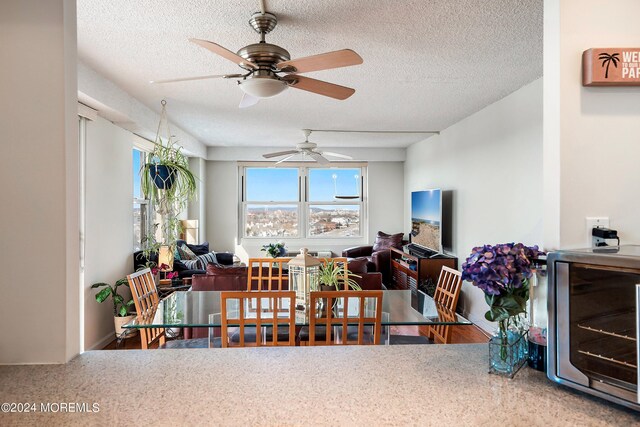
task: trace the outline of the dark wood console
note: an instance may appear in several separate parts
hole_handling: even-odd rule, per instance
[[[390,253],[391,271],[391,287],[395,289],[410,289],[415,294],[419,284],[430,278],[436,284],[443,265],[457,270],[458,262],[458,258],[443,254],[439,254],[435,257],[428,257],[410,254],[398,249],[392,248]]]

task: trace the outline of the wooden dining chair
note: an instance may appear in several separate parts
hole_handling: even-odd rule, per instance
[[[295,316],[295,291],[238,291],[238,292],[221,292],[221,325],[222,347],[273,346],[294,346],[296,341]]]
[[[382,310],[382,291],[378,290],[361,291],[343,290],[341,291],[319,291],[310,293],[309,320],[309,345],[362,345],[371,344],[376,345],[380,343]],[[350,303],[357,299],[357,306],[350,306],[357,309],[356,313],[349,311]],[[316,339],[319,331],[325,332],[320,340]],[[372,332],[368,333],[364,330],[372,327]],[[332,334],[332,330],[337,327],[336,332]]]
[[[280,291],[288,289],[288,271],[287,264],[292,258],[250,258],[248,264],[247,291],[256,290],[276,290]]]
[[[138,321],[147,322],[151,323],[156,314],[160,300],[155,282],[150,269],[145,269],[138,272],[128,275],[127,278],[136,310]],[[139,328],[141,341],[141,348],[144,350],[149,349],[156,341],[159,349],[203,348],[211,347],[211,344],[208,338],[187,339],[166,341],[166,330],[163,328]]]
[[[461,272],[443,265],[435,291],[434,296],[440,320],[443,322],[455,322],[456,318],[455,313],[462,285]],[[428,337],[439,343],[451,343],[451,325],[432,325],[428,327]]]
[[[160,300],[157,289],[151,270],[148,268],[126,276],[129,285],[136,309],[136,313],[139,319],[151,321],[155,315]],[[165,328],[140,328],[141,345],[142,349],[148,349],[156,340],[161,347],[165,342]]]

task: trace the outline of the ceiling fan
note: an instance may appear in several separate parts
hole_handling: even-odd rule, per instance
[[[297,156],[301,155],[304,161],[305,159],[310,158],[320,164],[329,164],[331,161],[324,156],[334,157],[347,160],[353,160],[351,156],[326,151],[322,152],[316,150],[317,146],[318,145],[308,140],[311,130],[307,129],[302,129],[305,136],[305,141],[297,144],[295,149],[284,151],[265,154],[262,156],[267,159],[276,157],[287,156],[275,163],[278,164],[287,161]]]
[[[244,72],[235,74],[212,75],[152,81],[151,83],[167,83],[215,78],[236,79],[244,94],[239,107],[244,108],[254,105],[261,99],[275,96],[290,87],[307,91],[340,100],[348,99],[356,91],[351,88],[299,75],[301,73],[358,65],[363,63],[362,58],[353,50],[345,49],[292,60],[288,51],[279,46],[265,42],[265,36],[277,26],[277,19],[274,14],[267,12],[263,11],[254,13],[249,21],[250,26],[260,34],[260,42],[243,47],[235,53],[213,42],[194,38],[188,40],[240,66]]]

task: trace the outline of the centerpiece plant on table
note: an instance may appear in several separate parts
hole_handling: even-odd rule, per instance
[[[336,262],[335,260],[328,260],[327,262],[320,265],[317,285],[317,289],[313,289],[311,290],[330,291],[340,291],[345,289],[345,282],[348,288],[359,291],[362,290],[356,281],[351,278],[354,277],[361,277],[350,272],[343,263]],[[321,306],[321,312],[323,313],[328,307],[327,299],[322,299]],[[332,310],[336,308],[339,299],[334,299],[332,305]]]
[[[490,343],[491,372],[500,373],[513,376],[526,360],[526,325],[525,320],[527,304],[529,297],[529,280],[535,272],[532,261],[544,253],[536,246],[529,247],[521,243],[504,243],[506,244],[486,245],[474,248],[462,267],[462,279],[469,281],[484,292],[489,309],[485,314],[485,319],[498,323],[498,332]]]
[[[318,283],[322,290],[343,290],[345,287],[345,282],[350,289],[357,290],[361,290],[361,288],[356,281],[350,277],[361,277],[350,272],[343,263],[340,263],[333,260],[329,260],[324,264],[320,265],[319,270]]]

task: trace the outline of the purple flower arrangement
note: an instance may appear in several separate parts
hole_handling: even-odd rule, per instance
[[[540,253],[538,246],[528,247],[521,243],[506,243],[493,246],[489,245],[473,248],[472,252],[462,267],[462,279],[470,281],[486,293],[492,295],[498,295],[512,288],[518,288],[522,286],[524,279],[530,279],[533,273],[531,260],[538,257]]]
[[[532,260],[543,254],[537,246],[529,247],[521,243],[505,243],[507,244],[487,245],[474,248],[462,267],[462,279],[471,282],[485,293],[485,299],[491,309],[485,313],[486,320],[499,322],[501,335],[506,333],[511,319],[526,311],[526,303],[529,298],[529,280],[534,272]]]

